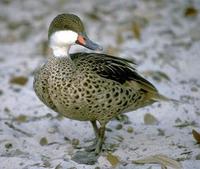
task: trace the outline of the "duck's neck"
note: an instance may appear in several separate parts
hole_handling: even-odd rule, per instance
[[[52,47],[54,57],[58,58],[67,57],[69,58],[70,57],[69,54],[70,45],[68,46],[64,46],[66,47],[60,46],[56,46]]]
[[[66,46],[68,47],[51,47],[53,51],[53,57],[50,57],[49,59],[49,63],[52,64],[54,65],[52,66],[58,66],[58,69],[62,69],[63,67],[68,70],[66,71],[71,74],[72,73],[76,72],[76,66],[70,56],[69,52],[70,46]]]

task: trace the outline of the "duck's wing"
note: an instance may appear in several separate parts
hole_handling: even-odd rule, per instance
[[[136,69],[136,65],[134,61],[131,61],[126,59],[113,56],[104,54],[94,53],[74,53],[76,54],[71,54],[72,61],[73,59],[77,65],[84,67],[89,67],[87,68],[93,71],[100,76],[105,78],[108,79],[113,80],[122,84],[129,83],[136,83],[142,86],[143,89],[148,91],[157,92],[157,90],[152,84],[137,73]]]

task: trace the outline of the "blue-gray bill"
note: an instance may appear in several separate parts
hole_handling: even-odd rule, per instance
[[[103,49],[101,46],[95,43],[88,38],[87,35],[80,34],[78,37],[77,41],[76,42],[76,43],[89,49],[98,51],[102,51]]]

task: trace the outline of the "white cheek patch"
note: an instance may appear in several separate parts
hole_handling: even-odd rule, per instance
[[[50,46],[53,50],[54,56],[57,57],[63,57],[68,56],[68,52],[71,45],[72,45],[77,41],[78,35],[76,32],[69,30],[64,30],[62,31],[58,31],[52,34],[50,38]]]
[[[52,34],[50,38],[50,46],[53,47],[58,46],[56,47],[60,46],[71,45],[75,43],[78,37],[78,34],[76,32],[69,30],[64,30],[62,31],[58,31]]]

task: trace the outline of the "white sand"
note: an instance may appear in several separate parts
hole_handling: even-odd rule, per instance
[[[81,145],[86,145],[85,140],[93,138],[93,132],[89,123],[56,118],[56,114],[41,103],[36,96],[32,87],[33,71],[45,58],[41,43],[47,40],[47,28],[53,17],[62,12],[71,12],[79,15],[85,22],[88,34],[91,39],[104,46],[105,51],[121,56],[135,59],[139,63],[138,70],[147,74],[148,79],[158,88],[161,93],[167,96],[185,102],[178,105],[171,103],[157,103],[153,105],[128,114],[131,124],[126,125],[120,130],[116,130],[117,121],[110,122],[108,126],[113,132],[106,132],[106,144],[116,143],[120,145],[113,154],[119,157],[121,162],[116,168],[123,169],[146,169],[151,166],[156,169],[161,167],[153,164],[141,165],[132,164],[132,160],[156,154],[164,154],[175,159],[179,159],[185,169],[200,169],[200,160],[195,160],[200,152],[200,147],[195,141],[192,135],[192,128],[200,132],[200,15],[189,17],[184,17],[184,11],[191,4],[183,0],[174,0],[170,1],[160,0],[154,0],[150,2],[146,0],[128,0],[115,2],[103,0],[94,1],[68,0],[49,1],[17,0],[13,1],[5,0],[0,2],[0,91],[4,94],[0,94],[0,169],[65,169],[69,168],[92,169],[98,166],[102,169],[111,168],[111,164],[106,159],[106,153],[101,156],[98,163],[94,166],[80,165],[70,160],[76,150],[69,141],[65,140],[64,136],[70,139],[79,139]],[[12,76],[28,76],[28,83],[24,86],[19,86],[8,83]],[[158,124],[152,125],[146,125],[143,120],[146,113],[150,113],[158,120]],[[137,40],[133,35],[132,26],[134,22],[139,23],[141,28],[141,40]],[[161,81],[156,81],[149,71],[159,71],[165,73],[170,80],[161,77]],[[20,115],[25,115],[25,122],[11,121]],[[41,137],[47,138],[49,145],[40,146],[40,142]],[[200,0],[195,0],[193,5],[200,11]],[[133,127],[134,133],[127,133],[127,127]],[[85,50],[81,47],[73,47],[72,51]],[[175,126],[188,122],[189,126],[177,127]],[[96,14],[100,19],[93,19],[92,13]],[[34,118],[44,116],[49,113],[52,117]],[[159,129],[165,133],[159,134]],[[27,133],[15,130],[19,129]]]

